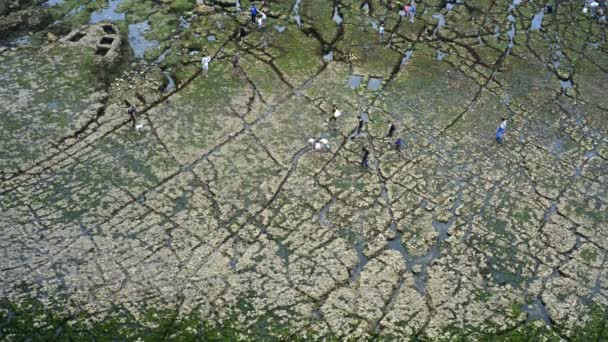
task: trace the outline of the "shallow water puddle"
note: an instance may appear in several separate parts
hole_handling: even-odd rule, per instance
[[[358,75],[351,75],[348,80],[347,83],[348,86],[352,89],[358,88],[361,83],[364,76]]]
[[[144,33],[149,30],[150,27],[147,19],[145,21],[138,23],[129,25],[128,28],[129,33],[128,34],[129,43],[133,51],[136,58],[143,58],[146,50],[150,48],[158,46],[159,43],[156,41],[149,41],[144,37]]]
[[[382,79],[378,78],[370,78],[368,82],[367,89],[370,90],[375,91],[381,88]]]
[[[530,29],[530,31],[534,31],[539,30],[541,29],[542,23],[544,16],[544,11],[542,8],[539,12],[533,17]]]
[[[116,12],[117,7],[124,1],[122,0],[109,0],[108,7],[94,12],[92,13],[89,22],[90,24],[94,24],[104,20],[111,21],[117,21],[125,19],[125,12],[119,13]]]

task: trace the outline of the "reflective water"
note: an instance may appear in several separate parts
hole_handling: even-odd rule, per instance
[[[109,0],[108,7],[91,13],[91,16],[89,22],[90,24],[94,24],[104,20],[109,21],[117,21],[125,19],[125,12],[120,13],[116,12],[117,7],[124,1],[122,0]]]
[[[144,36],[145,32],[149,30],[149,26],[148,19],[144,21],[139,23],[128,25],[128,37],[129,43],[134,53],[135,58],[143,58],[146,50],[150,48],[158,46],[158,41],[151,41],[147,40]]]

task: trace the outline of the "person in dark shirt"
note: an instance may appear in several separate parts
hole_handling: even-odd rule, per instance
[[[358,121],[358,125],[356,131],[356,136],[359,136],[362,132],[364,124],[364,122],[363,118],[359,115],[357,117]]]
[[[132,123],[132,126],[135,130],[136,122],[136,117],[137,111],[135,106],[134,105],[130,105],[132,106],[129,106],[127,111],[131,119]]]
[[[364,147],[362,150],[363,154],[362,157],[361,166],[365,168],[368,168],[369,166],[369,151]]]
[[[396,130],[396,126],[391,122],[389,125],[389,127],[386,137],[393,137],[393,135]]]

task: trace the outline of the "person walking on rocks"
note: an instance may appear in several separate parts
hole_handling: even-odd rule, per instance
[[[394,146],[397,151],[400,151],[403,145],[403,140],[400,136],[395,142]]]
[[[337,120],[342,114],[342,113],[335,104],[334,106],[334,110],[333,117],[332,115],[333,120]]]
[[[261,17],[257,19],[258,25],[258,29],[265,27],[266,22],[267,18],[266,14],[263,12],[259,12],[260,16]]]
[[[504,143],[504,139],[506,132],[506,119],[504,118],[502,118],[499,126],[496,131],[496,141],[501,144]]]
[[[242,42],[244,42],[243,41],[247,35],[247,32],[244,26],[241,26],[239,30],[239,41]]]
[[[411,24],[412,22],[413,24],[416,11],[416,7],[413,1],[410,6],[409,13],[409,17]]]
[[[334,112],[332,116],[330,117],[329,122],[330,129],[333,131],[337,131],[338,127],[337,126],[337,120],[341,115],[342,114],[340,110],[339,110],[337,106],[334,106]]]
[[[385,27],[385,21],[383,20],[381,20],[378,31],[380,38],[380,42],[382,42],[384,41]]]
[[[256,23],[256,19],[258,12],[257,8],[256,8],[255,4],[252,4],[250,11],[251,13],[251,21],[254,25]]]
[[[232,63],[233,71],[235,75],[238,74],[239,66],[240,68],[239,61],[239,56],[237,52],[233,57],[232,59]]]
[[[364,168],[368,168],[369,166],[369,151],[364,147],[363,146],[362,153],[363,153],[362,155],[361,166]]]
[[[591,18],[594,18],[596,14],[597,8],[599,5],[599,3],[597,1],[593,0],[590,4],[591,13],[590,14]]]
[[[130,105],[128,108],[127,112],[131,119],[133,129],[135,129],[136,123],[136,119],[137,111],[135,106],[134,105]]]
[[[201,62],[203,73],[205,77],[208,77],[209,65],[211,58],[210,56],[204,56],[203,58],[202,56]]]
[[[357,117],[358,121],[358,125],[356,131],[356,136],[359,136],[362,132],[364,125],[364,121],[360,114]]]
[[[393,137],[394,132],[396,131],[396,127],[393,123],[392,121],[389,125],[389,127],[386,137]]]

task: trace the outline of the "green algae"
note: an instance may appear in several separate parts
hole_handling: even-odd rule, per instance
[[[259,316],[254,314],[254,308],[246,294],[239,298],[236,306],[231,308],[232,314],[220,323],[207,321],[195,310],[189,313],[179,309],[166,309],[142,308],[142,314],[135,316],[125,306],[115,306],[104,312],[102,319],[96,318],[82,311],[75,310],[70,314],[64,314],[60,303],[56,302],[45,305],[34,299],[24,299],[17,303],[4,299],[0,300],[0,340],[61,341],[81,341],[93,339],[99,341],[121,340],[134,341],[140,339],[147,341],[275,341],[291,340],[300,341],[316,340],[314,333],[306,329],[298,331],[293,330],[291,324],[272,312]],[[452,326],[443,330],[435,341],[507,341],[511,342],[536,341],[559,341],[563,332],[559,326],[550,327],[539,321],[526,321],[503,329],[496,327],[490,330],[481,330],[471,327],[460,327]],[[598,306],[591,306],[587,312],[586,317],[577,329],[575,334],[567,339],[573,341],[599,341],[608,338],[607,321],[607,311]],[[381,341],[402,340],[410,338],[414,340],[416,336],[405,336],[387,335],[380,333],[376,338]],[[510,312],[504,314],[513,317],[520,317],[523,313],[520,305],[514,304]],[[276,307],[276,312],[282,315],[289,314],[289,308]],[[336,336],[323,336],[323,340],[336,340]]]

